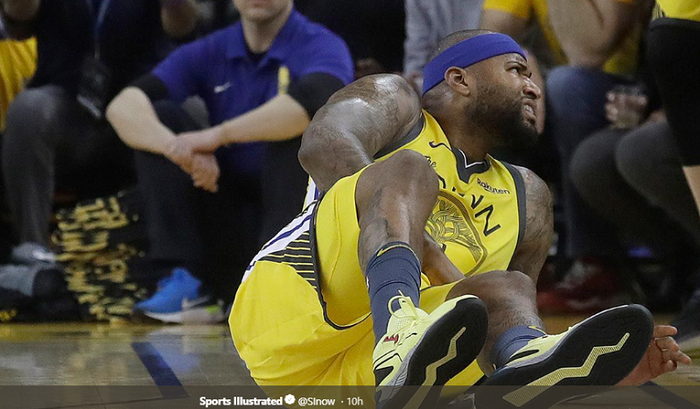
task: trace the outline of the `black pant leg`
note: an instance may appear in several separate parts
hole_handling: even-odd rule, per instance
[[[136,156],[139,183],[145,200],[150,243],[149,257],[160,265],[182,266],[188,268],[194,276],[201,280],[206,291],[228,302],[232,300],[246,267],[259,248],[257,241],[260,233],[262,207],[260,196],[260,181],[258,175],[237,174],[228,169],[225,160],[219,158],[221,173],[218,193],[210,193],[195,187],[189,175],[163,156],[140,152]],[[154,105],[161,121],[175,133],[194,131],[200,127],[178,106],[167,101]]]
[[[182,266],[191,269],[201,263],[202,244],[199,236],[195,211],[197,207],[198,193],[192,184],[191,177],[163,156],[145,152],[137,152],[135,157],[139,186],[144,199],[150,246],[148,257],[155,261],[171,263],[173,267]],[[161,122],[176,133],[198,130],[198,126],[179,106],[171,102],[160,102],[155,104],[155,108]]]

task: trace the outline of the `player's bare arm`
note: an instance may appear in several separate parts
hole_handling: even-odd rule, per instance
[[[523,240],[516,249],[508,269],[522,272],[528,276],[536,283],[541,269],[546,259],[552,241],[553,229],[553,210],[551,194],[545,182],[530,170],[522,167],[516,167],[522,176],[524,181],[526,196],[526,226]]]
[[[429,278],[431,285],[442,285],[458,281],[464,278],[464,274],[450,261],[443,251],[441,246],[426,232],[424,232],[423,254],[422,265],[422,272]]]
[[[374,155],[384,147],[406,135],[420,120],[420,99],[408,82],[398,75],[373,75],[361,79],[336,92],[325,106],[318,111],[303,136],[299,157],[301,164],[313,179],[321,191],[326,191],[338,180],[354,173],[373,162]]]

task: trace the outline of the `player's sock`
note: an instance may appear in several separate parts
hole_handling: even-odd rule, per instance
[[[535,327],[522,325],[511,328],[497,338],[491,352],[491,361],[496,367],[496,369],[503,367],[510,359],[514,353],[526,345],[530,340],[541,337],[547,333]]]
[[[415,306],[419,306],[420,280],[420,263],[417,257],[409,245],[403,242],[391,242],[381,247],[368,262],[366,273],[371,311],[373,316],[375,339],[375,345],[386,332],[390,316],[389,301],[392,297],[402,294],[410,298]],[[396,305],[394,309],[399,309]]]

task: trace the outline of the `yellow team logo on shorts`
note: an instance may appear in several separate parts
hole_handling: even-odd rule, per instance
[[[459,200],[441,191],[435,206],[426,224],[426,230],[442,247],[445,252],[453,252],[450,250],[455,250],[462,253],[465,248],[474,261],[468,264],[473,266],[470,271],[464,272],[467,276],[481,265],[488,254],[488,252],[470,219],[470,217],[463,205]],[[456,245],[462,248],[460,249],[450,248]]]

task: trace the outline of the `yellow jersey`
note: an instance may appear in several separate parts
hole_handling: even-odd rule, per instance
[[[700,22],[700,0],[657,0],[657,5],[661,12],[661,16],[672,18],[689,20],[693,21]]]
[[[439,124],[427,111],[423,111],[423,128],[413,140],[409,134],[397,147],[388,147],[392,152],[380,156],[379,160],[383,160],[400,150],[409,149],[422,154],[438,174],[440,191],[436,204],[426,226],[426,230],[443,248],[449,259],[467,276],[489,271],[507,269],[516,246],[524,231],[525,216],[523,180],[519,172],[512,167],[489,156],[482,162],[468,163],[466,154],[451,145]]]
[[[4,130],[5,126],[5,114],[10,103],[13,99],[24,87],[33,74],[36,68],[37,53],[36,48],[36,41],[32,39],[24,41],[17,41],[4,39],[0,41],[0,131]]]
[[[521,19],[529,21],[535,18],[558,64],[567,64],[567,59],[558,40],[549,20],[547,0],[485,0],[483,10],[497,10],[511,14]],[[618,47],[614,54],[609,58],[603,68],[605,72],[618,75],[630,75],[634,73],[638,64],[639,42],[641,31],[640,27],[636,27],[624,40]],[[636,0],[614,0],[623,3],[632,3]]]

